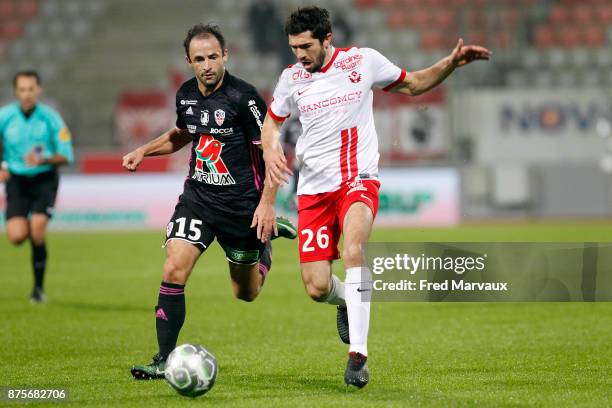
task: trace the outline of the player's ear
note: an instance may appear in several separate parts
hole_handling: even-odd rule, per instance
[[[223,51],[223,61],[226,62],[227,62],[228,58],[228,50],[226,47]]]
[[[322,44],[324,49],[328,49],[332,42],[332,33],[330,32],[331,33],[327,33],[324,39]]]
[[[187,56],[186,54],[185,59],[188,64],[191,64],[192,62],[188,54]]]

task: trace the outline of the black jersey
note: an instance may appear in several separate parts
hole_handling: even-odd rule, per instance
[[[231,75],[226,71],[220,88],[207,97],[198,90],[198,83],[195,77],[184,83],[178,91],[176,97],[177,120],[175,125],[180,129],[187,129],[193,136],[189,175],[185,183],[181,200],[215,211],[241,216],[251,216],[258,205],[263,187],[265,169],[261,149],[257,146],[261,143],[260,134],[265,114],[267,110],[265,103],[254,87],[246,82]]]

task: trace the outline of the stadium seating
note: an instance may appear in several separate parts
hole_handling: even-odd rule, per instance
[[[78,49],[79,40],[92,30],[92,20],[104,10],[104,0],[0,0],[0,62],[5,68],[0,71],[0,81],[4,82],[18,70],[25,69],[36,69],[40,71],[45,84],[53,84],[61,70],[63,62],[74,55]],[[0,92],[0,101],[13,94],[11,88],[3,88]]]
[[[28,22],[35,18],[39,10],[40,0],[0,0],[0,63],[3,67],[0,70],[0,83],[6,83],[13,73],[13,67],[8,62],[9,56],[9,51],[15,42],[24,35],[26,26]],[[10,93],[5,91],[0,91],[0,100],[4,99],[4,96]]]
[[[212,3],[203,9],[197,0],[184,1],[181,8],[161,1],[159,7],[149,7],[147,0],[0,0],[0,81],[7,81],[16,69],[32,65],[41,69],[46,80],[48,95],[53,95],[80,137],[75,143],[100,148],[114,146],[119,141],[113,133],[113,110],[124,91],[159,88],[171,94],[180,75],[167,79],[179,66],[183,76],[190,74],[183,62],[180,43],[187,25],[196,21],[213,21],[220,24],[226,35],[230,52],[229,71],[246,78],[262,91],[273,88],[281,66],[278,55],[253,58],[252,42],[244,20],[250,2],[242,0],[228,0]],[[482,44],[492,49],[495,55],[492,61],[461,72],[446,86],[612,86],[609,68],[612,64],[612,3],[608,0],[368,0],[321,1],[334,14],[341,13],[353,28],[353,38],[350,45],[368,46],[379,50],[393,61],[410,70],[421,69],[448,54],[460,36],[468,43]],[[274,0],[281,16],[303,2]],[[10,89],[4,88],[2,96],[10,95]],[[74,83],[80,88],[78,94],[73,91]]]
[[[0,38],[11,41],[17,38],[23,34],[25,24],[37,14],[39,6],[38,0],[2,0],[0,3]]]
[[[464,80],[473,85],[521,84],[525,86],[600,86],[609,84],[610,44],[612,40],[612,3],[608,0],[562,0],[542,2],[530,0],[353,0],[357,13],[363,15],[380,11],[384,13],[384,22],[391,32],[414,32],[417,38],[416,46],[404,46],[404,53],[410,53],[412,61],[432,62],[436,53],[450,50],[458,37],[463,37],[466,42],[480,44],[491,48],[496,56],[491,63],[499,74],[484,82],[473,70],[466,74]],[[390,46],[386,51],[383,42],[377,42],[381,51],[389,53]],[[392,48],[397,54],[397,47]],[[425,57],[415,57],[420,54]]]
[[[24,31],[24,27],[28,20],[32,18],[37,14],[39,6],[38,0],[25,0],[21,1],[13,0],[2,0],[0,3],[0,38],[5,42],[10,42],[20,37]]]

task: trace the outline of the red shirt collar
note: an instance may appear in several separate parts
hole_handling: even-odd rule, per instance
[[[332,65],[341,49],[337,47],[334,50],[332,57],[330,59],[327,64],[323,67],[322,67],[320,71],[323,73],[325,73]]]

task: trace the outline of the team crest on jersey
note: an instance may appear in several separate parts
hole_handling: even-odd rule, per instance
[[[224,144],[211,135],[205,134],[201,134],[197,147],[195,148],[196,158],[195,170],[192,179],[208,184],[215,185],[232,185],[236,183],[221,157],[221,154]]]
[[[361,81],[361,74],[360,74],[356,71],[352,71],[349,76],[349,80],[353,83],[357,83]]]
[[[202,111],[201,112],[200,121],[203,126],[207,126],[209,122],[209,112],[206,110]]]
[[[214,114],[215,118],[215,122],[216,122],[218,126],[222,126],[223,122],[224,124],[225,117],[225,113],[223,110],[219,109],[217,110],[215,110]]]

